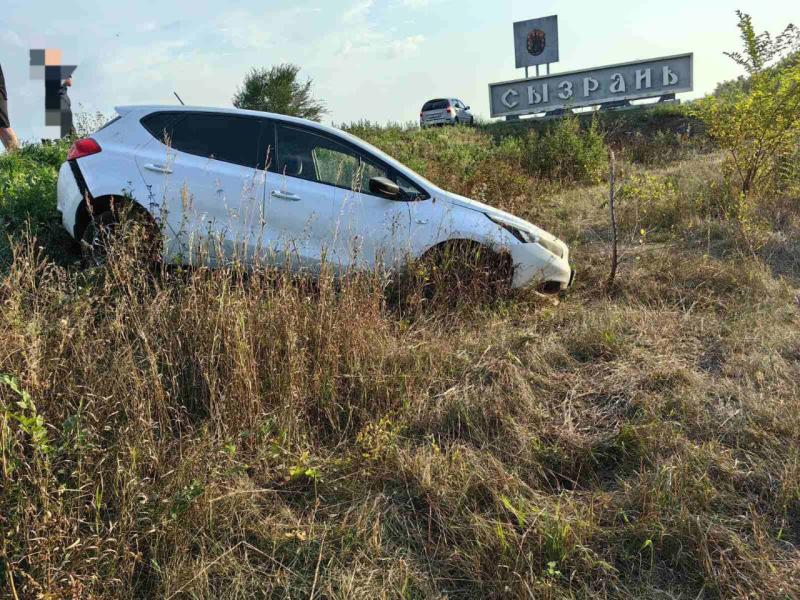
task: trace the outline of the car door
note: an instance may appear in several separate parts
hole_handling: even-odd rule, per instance
[[[280,122],[277,127],[277,170],[283,187],[269,190],[267,213],[270,228],[279,227],[280,231],[272,232],[273,238],[293,257],[292,264],[317,270],[322,262],[332,265],[337,271],[374,266],[378,261],[388,264],[395,264],[411,251],[414,243],[426,243],[428,239],[418,240],[413,234],[412,222],[416,211],[410,209],[411,202],[382,198],[369,193],[369,178],[376,176],[398,177],[377,159],[343,139],[328,132]],[[423,193],[410,182],[404,180],[407,189],[412,190],[404,199],[422,197]]]
[[[361,191],[348,197],[338,208],[338,213],[335,217],[337,232],[335,255],[339,265],[348,268],[371,268],[377,265],[393,268],[402,267],[407,261],[417,258],[428,248],[435,244],[444,224],[443,205],[402,175],[380,163],[368,154],[364,152],[361,157]],[[400,197],[386,198],[369,191],[369,180],[374,177],[385,177],[400,186]]]
[[[319,181],[312,152],[314,148],[313,135],[301,126],[274,121],[275,149],[274,173],[270,173],[263,202],[264,226],[262,233],[262,247],[272,261],[286,265],[295,270],[318,270],[329,251],[332,229],[333,201],[345,191],[322,185]]]
[[[469,118],[466,111],[465,106],[460,100],[456,99],[453,101],[458,119],[460,123],[469,123]]]
[[[461,105],[463,112],[464,115],[463,120],[465,123],[471,123],[473,116],[470,109],[466,104],[461,101],[459,101]]]
[[[263,204],[265,177],[266,146],[261,145],[261,120],[254,117],[225,113],[177,112],[173,114],[148,115],[142,122],[154,138],[137,152],[137,163],[148,190],[150,209],[164,224],[166,259],[193,264],[217,264],[234,259],[249,261],[257,251],[260,241],[256,233],[263,221]]]

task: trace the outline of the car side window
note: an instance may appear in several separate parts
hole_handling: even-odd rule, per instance
[[[146,130],[154,137],[164,144],[171,146],[173,134],[174,124],[182,118],[184,114],[173,112],[156,112],[145,116],[141,119],[141,123]]]
[[[387,172],[385,168],[368,160],[354,149],[327,136],[314,133],[305,129],[279,124],[277,136],[277,171],[282,174],[346,189],[368,193],[369,179],[378,176],[386,176]]]
[[[400,188],[406,200],[411,201],[423,200],[429,198],[428,194],[423,191],[418,187],[406,178],[397,173],[394,177],[390,177]]]
[[[277,123],[277,140],[276,171],[285,175],[354,191],[370,194],[369,181],[374,177],[385,177],[397,183],[407,201],[420,200],[428,198],[428,194],[406,178],[383,164],[347,144],[341,143],[331,136],[316,133],[303,128]]]
[[[263,152],[260,146],[261,128],[259,119],[234,115],[209,113],[187,113],[184,117],[172,125],[171,143],[173,148],[181,152],[251,168],[263,168],[262,159]]]
[[[361,191],[360,178],[358,178],[360,167],[360,161],[358,156],[350,153],[342,148],[321,146],[313,147],[311,154],[315,169],[316,181],[330,185],[347,188],[357,191]]]

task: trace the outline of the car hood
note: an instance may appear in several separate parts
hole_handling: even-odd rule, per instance
[[[445,197],[450,203],[454,205],[483,213],[490,217],[495,217],[503,220],[520,229],[535,233],[537,235],[549,239],[556,240],[555,236],[533,224],[512,214],[475,200],[446,191]]]

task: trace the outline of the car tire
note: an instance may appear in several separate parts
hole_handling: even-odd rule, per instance
[[[465,300],[497,297],[507,293],[511,288],[513,273],[513,265],[510,255],[496,252],[481,244],[467,240],[454,240],[439,245],[428,251],[420,260],[418,272],[423,273],[422,290],[423,297],[429,300],[443,300],[448,304],[455,304]]]
[[[471,116],[469,125],[472,127],[474,127],[475,121],[474,122],[474,117],[472,117]]]
[[[119,239],[121,234],[132,233],[138,237],[136,248],[136,258],[141,259],[148,264],[154,264],[161,259],[161,236],[160,232],[148,214],[143,210],[137,210],[128,205],[113,206],[91,219],[80,236],[79,243],[81,250],[82,264],[87,268],[104,266],[107,261],[109,251]],[[138,226],[141,231],[131,231]]]
[[[454,126],[458,126],[460,123],[460,121],[458,117],[457,116],[454,120]]]

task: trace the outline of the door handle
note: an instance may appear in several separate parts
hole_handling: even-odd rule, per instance
[[[285,200],[294,201],[300,201],[301,197],[297,195],[290,192],[278,190],[271,190],[271,196],[274,197]]]
[[[172,169],[166,166],[150,163],[144,165],[144,168],[151,171],[168,174],[172,174]]]

